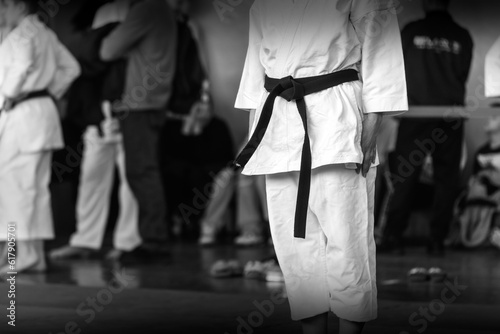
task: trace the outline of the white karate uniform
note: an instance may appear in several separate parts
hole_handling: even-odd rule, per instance
[[[126,177],[123,142],[120,134],[117,140],[110,141],[99,136],[97,126],[88,126],[84,135],[85,147],[83,153],[77,203],[77,224],[76,231],[70,238],[70,246],[97,249],[101,248],[108,216],[110,203],[110,197],[114,179],[115,163],[118,168],[120,178],[119,195],[119,213],[113,235],[113,242],[114,248],[124,251],[130,251],[139,246],[142,242],[139,231],[138,222],[139,209],[138,204],[131,190]],[[108,23],[122,21],[128,14],[129,0],[119,0],[100,7],[94,19],[92,28],[98,28]]]
[[[349,82],[305,97],[313,169],[305,240],[293,238],[293,225],[304,130],[295,102],[277,98],[269,127],[254,155],[243,170],[244,175],[266,174],[268,204],[272,236],[279,261],[284,273],[293,319],[297,320],[311,317],[331,310],[342,318],[353,321],[367,321],[376,318],[375,249],[373,238],[373,186],[376,172],[373,167],[366,179],[347,168],[362,162],[361,137],[364,113],[379,112],[393,114],[408,110],[403,56],[396,10],[391,1],[368,0],[256,0],[251,8],[249,46],[235,108],[256,110],[255,122],[251,127],[253,133],[268,94],[264,87],[264,75],[279,79],[290,75],[296,78],[316,76],[347,69],[358,69],[361,81]]]
[[[485,97],[500,97],[500,38],[498,38],[494,44],[488,52],[486,56],[485,63]]]
[[[21,102],[9,111],[0,114],[0,240],[6,239],[7,223],[12,222],[17,224],[17,240],[50,239],[54,237],[49,189],[51,158],[52,150],[64,147],[58,111],[51,97],[40,97]],[[79,65],[71,54],[58,40],[54,32],[49,29],[34,15],[29,15],[4,38],[0,46],[0,105],[4,104],[5,98],[15,98],[22,94],[46,89],[54,98],[60,98],[72,82],[80,73]]]

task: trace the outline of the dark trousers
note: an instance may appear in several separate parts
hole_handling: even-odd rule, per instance
[[[139,230],[144,243],[154,243],[165,242],[167,238],[165,198],[159,166],[158,145],[160,131],[165,120],[165,113],[161,111],[138,111],[128,113],[120,117],[120,123],[124,146],[125,156],[126,175],[132,191],[138,202],[139,208]]]
[[[446,238],[453,213],[453,209],[460,187],[460,163],[462,151],[463,129],[463,121],[459,119],[450,120],[436,119],[406,119],[401,120],[399,128],[396,149],[391,155],[389,160],[391,175],[391,179],[394,189],[388,206],[386,227],[384,232],[384,236],[400,239],[407,228],[413,202],[418,199],[414,197],[415,187],[418,181],[426,153],[430,153],[433,161],[434,181],[434,194],[432,212],[432,217],[430,222],[431,240],[441,242]]]

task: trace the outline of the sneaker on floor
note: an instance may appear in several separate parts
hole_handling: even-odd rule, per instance
[[[215,236],[206,234],[208,235],[201,235],[199,239],[198,240],[198,244],[201,246],[207,246],[212,245],[216,243],[216,239]]]
[[[490,240],[491,244],[499,249],[500,249],[500,228],[496,227],[497,228],[494,228],[490,236]]]
[[[88,259],[95,251],[91,249],[67,245],[53,250],[49,254],[49,258],[53,260],[77,259]]]
[[[251,261],[247,262],[244,268],[243,274],[245,278],[249,279],[264,280],[265,278],[265,268],[266,270],[264,263],[260,261]]]
[[[109,251],[108,251],[105,256],[105,260],[107,261],[114,262],[120,262],[126,252],[118,249],[113,249]]]
[[[239,261],[234,259],[228,260],[218,260],[211,266],[210,271],[210,275],[214,278],[227,278],[238,277],[243,274],[243,269]]]
[[[252,234],[244,234],[234,239],[234,243],[239,246],[253,246],[262,244],[264,241],[263,237],[258,235]]]
[[[284,276],[282,271],[280,267],[276,262],[274,265],[269,265],[266,271],[265,280],[268,282],[276,282],[280,283],[284,282]]]

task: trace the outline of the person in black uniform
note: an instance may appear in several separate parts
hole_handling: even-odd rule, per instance
[[[400,254],[404,252],[402,240],[402,235],[407,227],[416,187],[426,154],[432,155],[435,184],[433,206],[433,213],[430,223],[430,236],[427,249],[430,254],[442,254],[444,250],[443,244],[453,213],[453,206],[459,191],[460,175],[460,165],[463,136],[463,119],[446,117],[442,118],[417,119],[401,118],[395,151],[392,155],[391,170],[394,189],[387,211],[387,220],[382,241],[378,246],[378,251],[396,251]],[[426,14],[425,18],[408,24],[402,31],[402,39],[409,101],[410,105],[449,106],[463,106],[465,101],[466,83],[468,77],[472,59],[473,41],[468,31],[456,23],[448,12],[449,0],[422,0],[423,8]]]

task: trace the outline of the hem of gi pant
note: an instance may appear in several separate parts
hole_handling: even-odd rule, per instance
[[[323,307],[319,307],[314,309],[308,308],[306,312],[294,310],[290,304],[291,310],[291,319],[294,321],[299,321],[320,315],[326,313],[331,312],[337,316],[340,319],[346,320],[354,322],[367,322],[372,321],[377,319],[378,315],[377,307],[375,307],[375,310],[371,312],[371,315],[359,316],[352,316],[357,312],[345,312],[339,311],[338,307],[333,305],[332,301],[329,301],[328,305],[323,305]]]
[[[71,247],[84,248],[98,251],[99,250],[103,247],[101,246],[97,246],[93,244],[77,241],[72,240],[74,239],[70,239],[70,241],[68,245]]]
[[[334,310],[335,307],[331,304],[330,309],[339,319],[347,320],[353,322],[360,322],[362,323],[371,321],[376,320],[378,316],[377,311],[377,310],[373,311],[371,315],[361,316],[357,316],[353,315],[353,312],[339,312],[338,309]]]
[[[53,234],[51,235],[31,236],[22,236],[16,235],[16,241],[27,241],[46,240],[53,240],[55,239],[55,235]],[[9,238],[7,238],[7,234],[1,234],[0,232],[0,241],[5,241]]]

